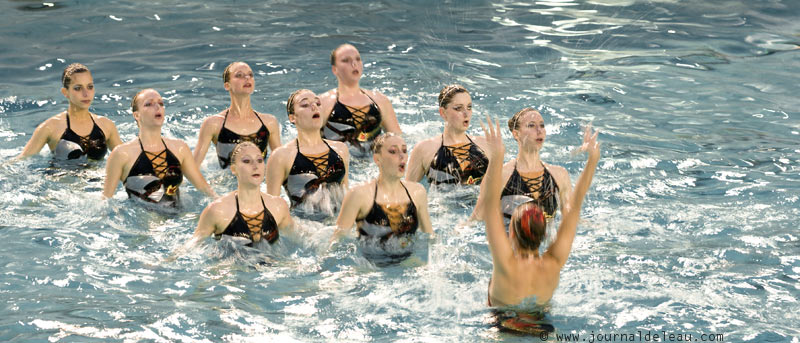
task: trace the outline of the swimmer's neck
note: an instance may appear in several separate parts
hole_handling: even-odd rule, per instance
[[[522,259],[539,259],[540,257],[538,250],[534,250],[526,249],[520,247],[516,244],[514,244],[513,250],[515,255],[521,258]]]
[[[522,150],[522,148],[519,152],[515,162],[518,171],[537,171],[541,169],[542,163],[538,150]]]
[[[235,94],[231,93],[231,103],[228,111],[228,115],[239,116],[246,116],[253,112],[250,94],[246,93],[242,94]]]
[[[244,185],[239,183],[236,191],[238,198],[242,204],[258,203],[260,205],[261,196],[261,192],[259,187],[255,185],[250,184]]]
[[[143,127],[140,129],[138,137],[144,147],[148,148],[163,147],[161,134],[160,127],[148,129]],[[149,151],[152,149],[145,149]]]
[[[67,113],[70,118],[79,119],[89,118],[91,114],[88,108],[83,109],[76,106],[70,102],[69,106],[67,110]]]
[[[396,177],[383,174],[385,173],[380,173],[376,181],[377,186],[381,189],[384,194],[396,194],[396,192],[401,191],[402,185],[400,181],[401,179],[400,177]]]
[[[304,147],[310,147],[318,145],[323,144],[323,140],[319,129],[313,130],[315,129],[302,129],[298,128],[297,133],[297,139],[300,145]]]
[[[443,136],[443,140],[442,145],[458,145],[469,142],[467,138],[466,131],[453,128],[446,124],[444,129]],[[447,142],[447,144],[444,143]]]
[[[358,80],[349,83],[339,80],[337,88],[337,95],[340,97],[350,97],[355,95],[360,94],[361,90]]]

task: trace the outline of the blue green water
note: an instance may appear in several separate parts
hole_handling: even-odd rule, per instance
[[[800,119],[797,81],[800,70],[800,2],[794,1],[553,0],[530,3],[503,1],[263,2],[13,1],[0,2],[0,157],[17,156],[38,123],[67,107],[59,91],[61,71],[70,62],[84,63],[92,70],[97,92],[92,111],[114,119],[124,140],[132,139],[138,130],[128,110],[131,96],[141,88],[156,88],[168,100],[165,133],[194,145],[202,119],[229,106],[221,80],[222,69],[233,60],[246,60],[256,72],[255,109],[277,115],[285,141],[295,136],[285,114],[285,100],[293,90],[306,87],[319,93],[336,86],[329,65],[329,51],[345,41],[357,45],[365,62],[363,87],[379,89],[392,100],[407,141],[412,144],[442,131],[435,98],[444,84],[459,82],[472,91],[476,117],[496,116],[504,120],[526,105],[540,108],[548,125],[543,160],[566,167],[575,181],[584,159],[569,153],[580,143],[580,125],[590,122],[602,132],[603,154],[570,257],[551,305],[550,318],[558,333],[591,334],[665,332],[679,334],[722,334],[727,342],[798,342],[800,281],[800,191]],[[212,241],[173,264],[161,261],[191,236],[202,208],[210,201],[188,184],[183,187],[185,211],[175,216],[152,213],[127,201],[121,187],[112,201],[101,201],[104,162],[87,170],[53,170],[46,148],[39,156],[0,170],[0,340],[68,342],[106,341],[199,342],[225,341],[468,342],[538,340],[502,334],[491,328],[485,301],[491,264],[482,224],[454,228],[469,216],[470,191],[455,196],[432,192],[430,206],[437,239],[420,238],[414,256],[404,263],[380,269],[359,256],[352,240],[326,253],[331,227],[302,221],[301,232],[264,251],[251,251]],[[220,194],[233,188],[232,176],[219,168],[211,151],[201,169]],[[351,181],[357,183],[375,176],[378,170],[368,161],[353,161]],[[517,147],[506,131],[509,156]]]

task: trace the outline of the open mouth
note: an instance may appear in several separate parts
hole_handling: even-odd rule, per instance
[[[464,120],[463,122],[464,126],[469,126],[470,120]]]
[[[312,115],[312,119],[317,119],[321,117],[322,116],[318,113],[315,113]]]
[[[256,178],[260,178],[261,176],[261,174],[259,173],[254,173],[256,174],[252,174],[252,177]]]
[[[156,113],[155,118],[162,118],[163,116],[163,114],[157,114]]]
[[[399,166],[399,170],[400,172],[404,172],[405,170],[406,165],[405,163],[401,163]]]
[[[247,88],[253,87],[252,86],[252,84],[248,84],[250,83],[246,84],[242,87]]]

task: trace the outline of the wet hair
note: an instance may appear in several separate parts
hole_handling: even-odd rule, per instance
[[[515,113],[508,121],[508,125],[510,132],[519,128],[519,121],[522,117],[523,115],[528,113],[530,112],[534,112],[538,113],[539,112],[535,109],[530,107],[526,107]]]
[[[236,159],[244,147],[251,146],[255,148],[260,151],[259,147],[254,143],[250,141],[242,141],[235,145],[235,146],[231,153],[231,158],[230,160],[232,164],[236,161]]]
[[[138,111],[138,102],[140,95],[146,91],[151,90],[156,91],[152,88],[146,88],[148,89],[143,89],[138,92],[132,99],[131,102],[131,108],[132,112],[134,112]]]
[[[304,91],[312,92],[313,93],[311,90],[307,89],[299,89],[295,91],[289,96],[286,106],[287,114],[288,115],[292,115],[296,113],[294,113],[294,109],[293,107],[295,103],[295,99],[298,94]]]
[[[511,219],[511,228],[514,232],[515,237],[520,247],[529,250],[537,250],[544,239],[546,234],[546,218],[541,207],[531,200],[519,206],[513,211]]]
[[[438,97],[439,107],[444,108],[451,102],[453,98],[456,94],[463,93],[470,94],[468,90],[464,87],[460,85],[456,84],[452,84],[446,86],[442,88]]]
[[[335,65],[336,58],[336,54],[339,49],[344,47],[347,46],[352,46],[355,48],[352,44],[346,43],[345,43],[338,46],[334,49],[332,51],[330,57],[331,64],[332,66]]]
[[[62,83],[64,88],[68,88],[71,82],[72,74],[78,73],[89,72],[89,69],[85,65],[78,63],[72,63],[66,67],[62,73]]]
[[[224,69],[222,79],[223,77],[223,82],[229,82],[230,80],[230,75],[232,66],[238,63],[241,63],[246,65],[248,64],[242,61],[236,61],[231,63]]]
[[[374,139],[372,143],[371,150],[373,154],[377,154],[381,149],[385,143],[385,142],[388,138],[395,137],[399,137],[402,139],[401,135],[394,132],[386,132],[381,134]]]

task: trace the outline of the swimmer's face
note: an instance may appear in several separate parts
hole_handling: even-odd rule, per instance
[[[404,175],[408,158],[408,152],[406,143],[400,136],[392,136],[385,139],[379,151],[373,155],[374,162],[378,165],[381,172],[396,177],[401,177]]]
[[[289,115],[289,120],[299,128],[308,129],[321,129],[323,124],[323,119],[320,112],[321,102],[319,98],[312,91],[300,91],[294,98],[293,109],[294,113]]]
[[[472,103],[471,96],[464,91],[453,96],[452,101],[444,107],[439,107],[440,114],[445,121],[447,125],[456,130],[461,131],[466,131],[469,127],[472,114]]]
[[[357,49],[351,45],[344,45],[337,50],[335,56],[335,62],[332,68],[332,72],[336,75],[339,80],[359,80],[363,72],[363,63],[360,55]]]
[[[63,95],[69,100],[70,104],[81,109],[88,109],[92,103],[95,93],[93,79],[90,72],[81,72],[72,74],[69,86],[61,89]]]
[[[537,150],[541,148],[545,140],[547,133],[543,117],[539,112],[534,110],[535,111],[529,111],[520,116],[519,122],[517,124],[517,129],[513,130],[512,133],[520,146],[532,144]]]
[[[231,170],[236,176],[240,183],[245,183],[255,185],[259,185],[264,181],[265,173],[265,162],[261,152],[255,145],[248,144],[240,148],[233,166]]]
[[[255,87],[254,74],[251,68],[245,63],[238,62],[231,66],[230,71],[230,78],[228,82],[225,82],[225,89],[234,94],[252,94]]]
[[[165,110],[164,101],[158,92],[152,89],[148,89],[139,94],[137,101],[138,107],[137,111],[133,113],[134,117],[141,127],[155,126],[159,127],[164,123]]]

